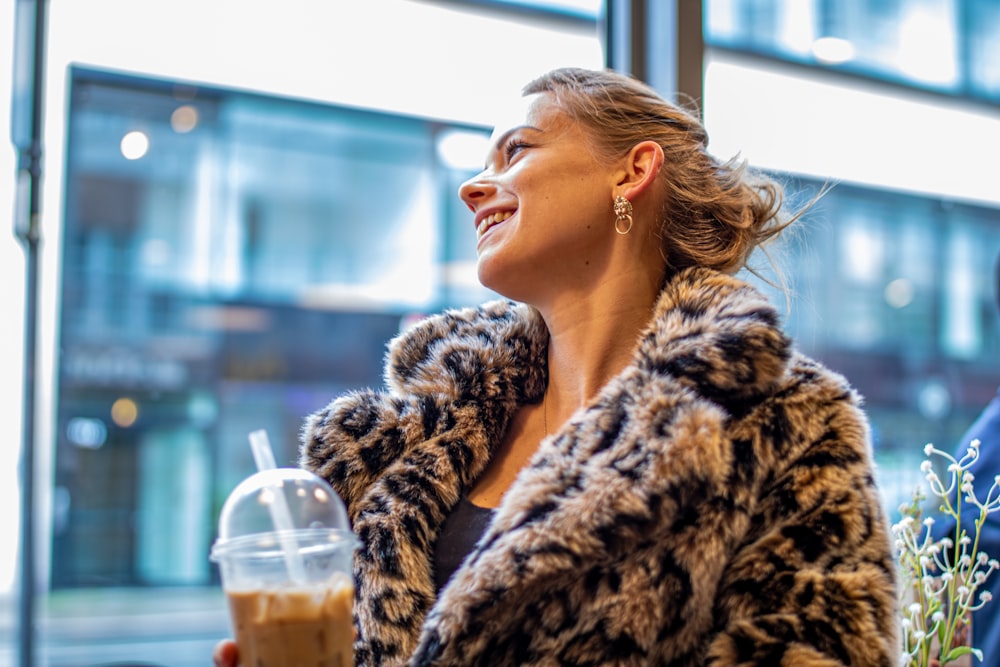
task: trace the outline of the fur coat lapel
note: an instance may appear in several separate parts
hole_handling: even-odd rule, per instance
[[[807,374],[827,401],[854,401],[846,386],[806,363],[793,373],[791,345],[778,326],[776,312],[758,292],[732,277],[696,268],[676,276],[665,287],[631,363],[557,433],[546,439],[505,497],[480,543],[434,605],[430,557],[441,522],[479,473],[518,405],[540,399],[545,387],[546,331],[535,310],[502,301],[429,319],[391,343],[385,379],[388,392],[361,392],[340,399],[308,420],[301,462],[330,479],[344,498],[363,546],[358,556],[358,664],[428,664],[643,664],[654,659],[685,664],[706,659],[706,635],[727,611],[719,608],[718,594],[735,551],[751,530],[760,484],[779,475],[782,461],[823,432],[801,416],[761,416],[767,397],[796,383],[789,376]],[[866,446],[863,422],[855,436]]]

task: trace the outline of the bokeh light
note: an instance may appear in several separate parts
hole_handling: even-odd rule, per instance
[[[111,412],[111,417],[113,422],[120,427],[125,428],[131,427],[136,421],[138,417],[139,411],[137,403],[133,399],[126,397],[121,397],[112,403]]]
[[[149,137],[143,132],[135,130],[127,133],[122,137],[120,144],[120,149],[123,156],[129,160],[137,160],[145,156],[149,149]]]

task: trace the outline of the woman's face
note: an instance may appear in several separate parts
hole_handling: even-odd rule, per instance
[[[484,170],[461,186],[458,194],[475,215],[479,279],[484,285],[509,298],[535,304],[549,297],[547,291],[578,287],[603,267],[614,236],[612,205],[615,176],[611,167],[598,161],[583,129],[559,109],[548,92],[525,97],[514,120],[498,125],[493,134]]]

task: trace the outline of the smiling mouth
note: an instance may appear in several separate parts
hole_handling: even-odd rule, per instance
[[[477,237],[481,238],[490,227],[505,221],[513,215],[513,211],[501,211],[487,216],[482,219],[477,227]]]

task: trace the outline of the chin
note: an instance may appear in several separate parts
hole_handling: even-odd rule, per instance
[[[538,256],[517,256],[508,251],[496,253],[497,248],[489,248],[485,254],[479,256],[477,262],[477,277],[480,284],[507,299],[523,303],[532,303],[538,295],[539,288],[547,282],[543,276],[545,272],[539,269],[545,264]]]
[[[481,262],[478,266],[477,276],[481,285],[505,298],[517,301],[522,300],[517,297],[518,291],[510,279],[510,275],[505,275],[505,271],[489,271]]]
[[[503,295],[500,284],[499,286],[496,280],[492,280],[488,273],[486,273],[480,269],[477,274],[479,283],[484,287],[497,293]]]

